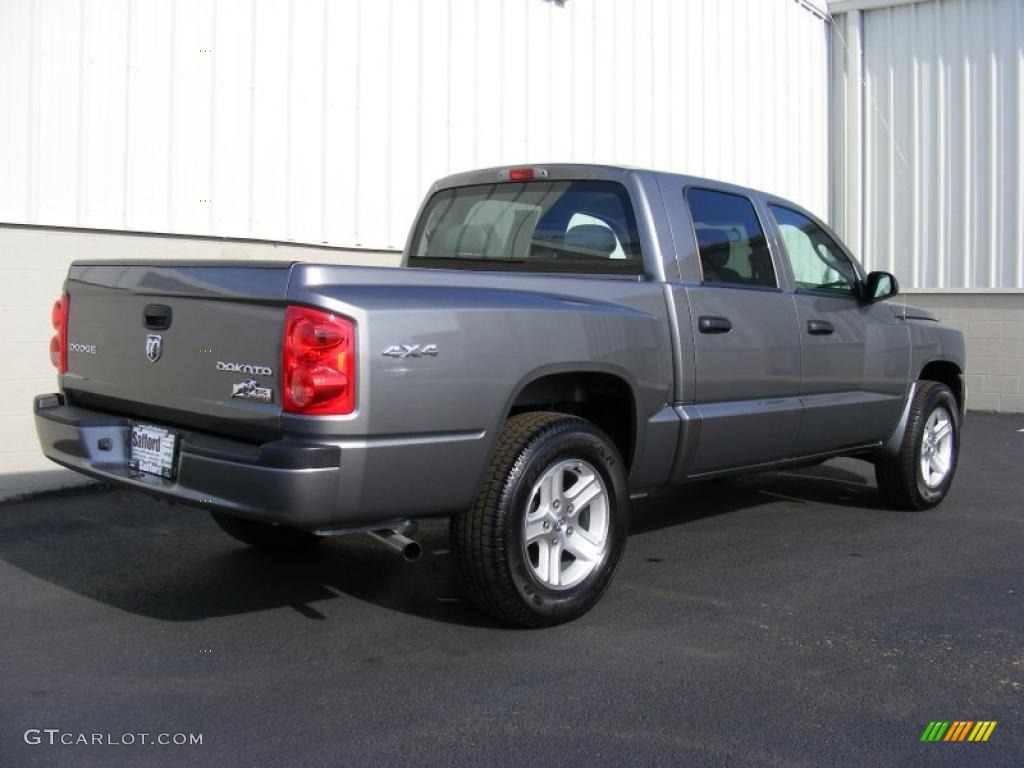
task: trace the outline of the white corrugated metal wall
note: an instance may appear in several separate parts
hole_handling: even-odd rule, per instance
[[[1024,287],[1024,0],[931,0],[907,3],[848,0],[830,4],[837,13],[833,46],[834,223],[869,266],[895,272],[905,287],[919,289],[1004,290]]]
[[[0,221],[160,232],[206,234],[378,248],[400,248],[418,202],[432,178],[484,165],[556,160],[616,162],[691,172],[758,186],[789,196],[824,215],[827,205],[827,24],[810,0],[354,0],[335,2],[320,0],[5,0],[0,6],[0,164]]]
[[[809,0],[250,0],[0,0],[0,223],[224,236],[375,249],[401,248],[419,200],[434,178],[476,166],[560,160],[619,162],[702,174],[768,188],[824,214],[827,207],[827,23]],[[38,452],[32,424],[31,395],[54,387],[47,355],[49,309],[71,258],[279,257],[339,261],[357,257],[333,251],[4,227],[0,224],[0,354],[8,363],[0,373],[0,497],[72,482],[73,474],[55,470]],[[395,257],[366,252],[360,258],[386,264]]]

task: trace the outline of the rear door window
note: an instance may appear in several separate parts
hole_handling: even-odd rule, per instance
[[[643,268],[635,215],[626,189],[616,181],[541,181],[511,182],[453,188],[440,191],[431,198],[418,221],[408,266],[532,271],[642,274]]]
[[[723,284],[751,287],[777,287],[776,277],[765,235],[751,201],[745,196],[708,189],[690,188],[685,193],[693,224],[705,284]]]

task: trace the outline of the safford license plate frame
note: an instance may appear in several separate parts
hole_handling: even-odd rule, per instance
[[[179,437],[176,433],[161,427],[149,424],[139,423],[132,425],[129,443],[128,460],[129,467],[138,472],[162,477],[172,481],[176,477],[179,442]]]

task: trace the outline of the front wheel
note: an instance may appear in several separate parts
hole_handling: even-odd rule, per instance
[[[943,384],[931,381],[920,381],[911,404],[904,436],[898,452],[892,456],[880,457],[876,462],[876,478],[880,494],[885,501],[898,508],[913,510],[929,509],[939,504],[945,497],[952,483],[957,465],[959,452],[959,410],[953,392]]]
[[[584,419],[557,413],[540,412],[517,415],[507,421],[475,506],[452,520],[453,549],[458,555],[460,571],[467,592],[482,609],[500,619],[525,626],[550,626],[582,616],[596,603],[612,579],[622,555],[628,529],[628,495],[623,461],[613,443],[599,428]]]

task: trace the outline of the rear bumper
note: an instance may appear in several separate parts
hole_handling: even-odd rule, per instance
[[[332,523],[340,472],[340,449],[336,446],[287,441],[277,441],[255,445],[177,430],[181,438],[177,475],[173,480],[134,471],[126,461],[131,419],[66,405],[58,394],[36,396],[34,406],[36,430],[44,454],[58,464],[101,480],[140,490],[155,496],[251,518],[305,528]]]
[[[135,471],[126,462],[133,419],[67,404],[59,393],[36,396],[34,410],[37,433],[44,455],[58,464],[106,482],[146,492],[157,497],[253,519],[305,529],[353,528],[409,519],[446,515],[469,506],[477,493],[477,472],[483,461],[484,432],[338,440],[284,439],[258,444],[226,439],[148,420],[144,421],[173,430],[180,438],[176,477],[172,480]]]

